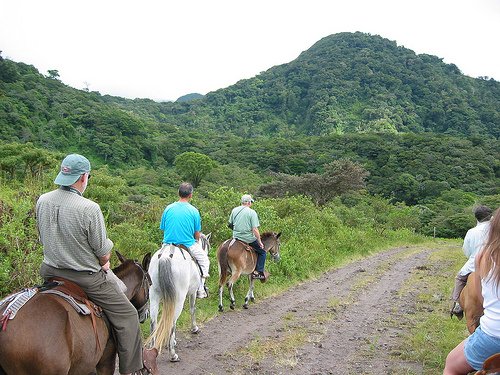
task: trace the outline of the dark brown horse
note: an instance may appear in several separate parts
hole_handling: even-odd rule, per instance
[[[479,321],[483,313],[483,299],[481,293],[480,281],[479,277],[477,277],[475,272],[472,272],[467,279],[467,284],[460,293],[459,302],[463,309],[465,314],[467,327],[470,333],[473,333],[479,325]]]
[[[5,331],[0,331],[0,374],[13,375],[63,375],[113,374],[115,370],[116,351],[115,344],[104,320],[99,318],[95,319],[97,338],[94,332],[90,316],[81,315],[62,298],[53,294],[38,293],[19,310],[15,318],[8,321]],[[126,295],[138,311],[140,323],[146,319],[148,311],[147,305],[150,285],[149,276],[146,271],[151,257],[149,253],[143,258],[142,265],[135,261],[126,259],[116,251],[121,264],[113,270],[117,277],[121,279],[127,287]]]
[[[249,275],[249,289],[245,298],[245,302],[243,308],[248,308],[248,301],[254,301],[254,296],[253,292],[254,282],[250,275],[255,269],[257,258],[256,252],[248,245],[240,241],[233,239],[229,239],[222,243],[217,250],[217,256],[219,272],[219,311],[223,311],[222,297],[224,284],[227,284],[230,294],[230,308],[234,310],[235,304],[235,300],[233,290],[234,283],[238,280],[241,275]],[[261,236],[265,251],[270,253],[277,262],[280,258],[280,237],[281,233],[269,232],[264,232]],[[228,281],[229,274],[231,275]]]

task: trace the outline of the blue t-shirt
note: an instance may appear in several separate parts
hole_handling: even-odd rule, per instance
[[[174,202],[166,207],[163,213],[160,225],[160,229],[164,231],[163,243],[172,244],[181,244],[188,247],[193,245],[195,242],[194,233],[201,230],[201,218],[198,210],[188,202]]]

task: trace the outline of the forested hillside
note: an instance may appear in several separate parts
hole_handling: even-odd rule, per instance
[[[146,111],[161,121],[163,117],[173,115],[169,120],[179,125],[233,133],[245,138],[274,134],[286,136],[301,134],[310,135],[322,135],[367,132],[388,133],[411,132],[433,132],[454,135],[485,135],[498,137],[500,133],[500,83],[486,77],[474,78],[464,76],[455,64],[446,64],[438,57],[424,54],[418,55],[412,51],[382,37],[358,33],[335,34],[321,40],[290,63],[274,67],[253,78],[241,81],[230,87],[210,93],[203,99],[187,103],[177,103],[155,107],[143,102],[121,102],[125,107],[138,111]]]
[[[189,94],[174,102],[158,103],[148,99],[131,100],[68,87],[60,81],[57,69],[44,75],[31,65],[0,58],[0,173],[3,178],[21,180],[27,177],[41,176],[51,168],[59,155],[69,152],[78,152],[87,155],[95,166],[118,178],[128,187],[127,193],[138,201],[150,195],[163,195],[166,189],[174,189],[180,179],[196,180],[197,189],[207,195],[214,189],[225,186],[271,198],[305,194],[321,206],[353,189],[391,202],[422,206],[421,228],[428,227],[450,213],[465,216],[463,209],[481,200],[497,202],[500,183],[500,83],[490,79],[465,77],[454,64],[444,64],[437,56],[419,55],[382,37],[359,33],[340,33],[323,38],[292,62],[271,68],[255,77],[205,95]],[[195,165],[196,170],[189,170],[185,165]]]

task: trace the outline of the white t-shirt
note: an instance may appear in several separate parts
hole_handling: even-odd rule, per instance
[[[469,274],[475,270],[475,256],[482,248],[487,239],[488,234],[490,226],[490,221],[486,221],[484,222],[478,222],[476,226],[468,230],[464,239],[463,247],[463,251],[465,255],[468,259],[464,266],[460,269],[459,274],[463,276]]]
[[[484,312],[484,315],[480,319],[480,324],[482,331],[489,335],[500,338],[500,297],[499,299],[500,289],[498,285],[495,288],[493,280],[486,278],[487,282],[483,279],[481,280]]]

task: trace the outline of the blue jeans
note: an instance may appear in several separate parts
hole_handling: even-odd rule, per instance
[[[499,352],[500,352],[500,338],[490,336],[483,332],[480,325],[474,333],[470,335],[465,343],[464,350],[465,357],[470,366],[477,370],[481,369],[484,362],[488,357]]]
[[[248,244],[254,249],[257,254],[257,259],[256,270],[259,272],[264,272],[264,268],[266,257],[266,253],[264,249],[265,248],[260,247],[260,246],[257,240]]]

